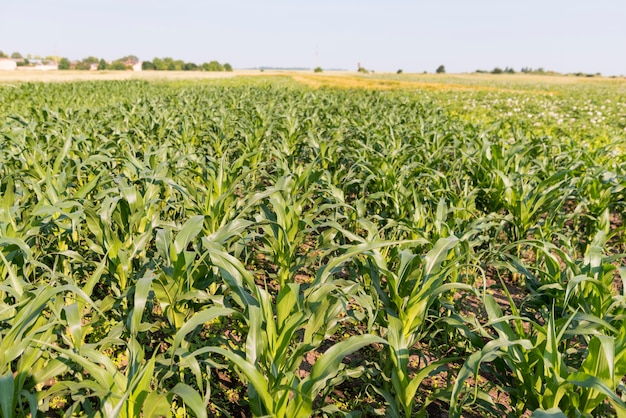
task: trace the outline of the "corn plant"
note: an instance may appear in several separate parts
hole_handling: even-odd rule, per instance
[[[261,205],[261,212],[256,218],[257,223],[263,228],[259,238],[269,260],[276,265],[276,278],[281,288],[287,284],[299,270],[305,267],[307,260],[307,256],[301,254],[301,248],[314,229],[318,216],[315,212],[311,213],[311,208],[317,208],[319,199],[314,199],[313,196],[316,191],[315,180],[321,173],[314,173],[311,165],[295,178],[284,177],[279,180],[271,192],[267,205]]]
[[[490,320],[486,325],[494,328],[497,335],[479,351],[469,356],[458,375],[451,396],[451,412],[455,417],[460,414],[462,405],[458,398],[463,391],[465,382],[469,376],[477,377],[482,363],[501,361],[512,374],[512,381],[507,391],[513,399],[516,413],[527,411],[563,411],[568,414],[591,414],[605,399],[609,400],[621,416],[626,412],[626,405],[614,392],[624,371],[620,358],[625,354],[621,340],[605,335],[593,335],[599,331],[614,329],[611,325],[601,319],[575,313],[557,319],[553,309],[544,325],[520,316],[509,294],[513,315],[504,315],[491,295],[485,295],[483,300]],[[585,359],[579,371],[573,372],[569,364],[568,351],[577,349],[573,337],[587,335],[591,338],[583,355]],[[469,406],[478,399],[478,386],[469,402],[464,406]],[[513,321],[514,326],[509,325],[509,321]],[[482,331],[484,335],[489,335],[486,331]],[[524,323],[531,325],[525,328]]]
[[[397,267],[395,271],[390,270],[384,258],[379,254],[371,257],[367,264],[367,270],[360,272],[367,276],[370,283],[370,292],[377,295],[382,305],[381,315],[384,315],[382,323],[386,324],[390,375],[392,392],[382,388],[376,389],[390,402],[392,414],[396,416],[412,416],[416,393],[424,378],[442,370],[442,366],[454,359],[450,358],[440,359],[425,366],[412,376],[409,367],[409,356],[415,344],[427,335],[430,326],[429,319],[429,309],[442,295],[453,288],[471,291],[472,287],[461,284],[444,283],[447,269],[446,262],[452,249],[457,245],[458,240],[455,236],[438,240],[431,250],[422,258],[406,250],[400,251]],[[425,404],[421,414],[425,411]]]
[[[418,75],[369,74],[367,79],[341,76],[314,79],[325,88],[307,88],[308,75],[169,82],[125,81],[0,85],[0,301],[0,415],[162,416],[351,414],[409,416],[439,408],[454,415],[469,407],[488,414],[622,414],[624,343],[624,192],[626,173],[620,80],[568,81],[567,85],[544,81],[442,79],[435,85]],[[444,369],[447,381],[429,394],[422,384]],[[506,406],[489,401],[486,388],[508,393]],[[416,356],[430,359],[416,365]],[[457,374],[454,364],[465,364]]]
[[[209,353],[219,354],[234,364],[248,382],[251,412],[256,416],[310,416],[313,410],[313,403],[320,392],[327,391],[328,381],[342,375],[340,365],[342,358],[366,345],[385,341],[378,337],[366,334],[352,337],[335,344],[318,358],[309,373],[304,377],[301,367],[305,354],[317,349],[334,332],[340,321],[340,314],[345,313],[345,299],[338,292],[337,286],[328,283],[312,287],[303,293],[298,284],[292,283],[282,287],[274,302],[267,292],[254,284],[254,278],[237,260],[215,248],[210,255],[213,263],[218,267],[235,294],[240,295],[239,303],[245,310],[242,314],[248,328],[245,345],[239,350],[213,346],[205,346],[183,355],[186,361],[200,362],[200,357]],[[192,317],[181,329],[177,335],[173,347],[174,353],[184,337],[199,321]],[[211,309],[195,315],[206,321],[204,313],[209,314]],[[221,314],[232,314],[233,310],[222,310]]]

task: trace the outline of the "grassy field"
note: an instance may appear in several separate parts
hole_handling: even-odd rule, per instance
[[[279,416],[626,416],[626,268],[624,264],[626,193],[626,82],[616,79],[515,75],[448,75],[250,72],[209,80],[205,73],[183,74],[94,74],[82,82],[59,72],[64,81],[0,78],[0,204],[0,416]],[[110,75],[130,80],[103,80]]]

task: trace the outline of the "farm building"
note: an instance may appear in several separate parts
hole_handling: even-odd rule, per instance
[[[56,64],[41,64],[39,65],[29,66],[19,67],[19,70],[24,71],[53,71],[58,70],[58,65]]]
[[[0,70],[14,70],[18,67],[17,66],[16,62],[10,59],[1,59],[0,57]]]

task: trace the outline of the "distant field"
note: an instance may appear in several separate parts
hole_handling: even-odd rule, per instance
[[[148,71],[144,72],[122,71],[33,71],[14,70],[16,71],[0,71],[0,83],[5,82],[51,82],[74,81],[101,80],[130,80],[134,79],[149,80],[163,80],[200,79],[227,78],[235,76],[235,72],[210,72],[188,71],[171,71],[166,72]]]
[[[482,89],[491,90],[495,89],[508,90],[549,90],[550,87],[558,89],[574,86],[609,86],[626,91],[626,78],[586,77],[577,77],[569,75],[498,74],[500,75],[471,73],[465,74],[437,74],[405,73],[400,75],[393,73],[377,73],[363,74],[347,71],[330,71],[316,74],[311,71],[259,70],[236,70],[232,72],[162,71],[146,71],[142,72],[122,71],[49,71],[45,72],[16,70],[17,71],[0,71],[0,82],[40,82],[103,80],[127,80],[131,79],[152,80],[195,80],[225,78],[240,76],[260,76],[264,77],[285,76],[314,87],[366,88],[383,89],[448,89],[453,90]]]

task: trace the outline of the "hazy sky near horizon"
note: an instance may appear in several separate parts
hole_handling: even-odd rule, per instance
[[[529,0],[525,1],[469,0],[412,1],[404,0],[298,0],[238,0],[222,1],[180,0],[176,1],[154,0],[0,0],[0,51],[37,55],[57,55],[79,60],[90,55],[109,60],[132,54],[148,61],[155,57],[170,57],[198,63],[214,60],[231,63],[234,68],[250,68],[259,66],[357,69],[357,64],[378,71],[432,72],[442,63],[449,72],[471,72],[477,69],[538,67],[561,72],[600,72],[605,75],[625,75],[626,68],[626,0]]]

